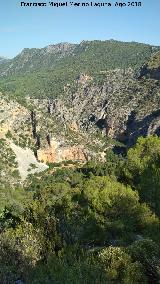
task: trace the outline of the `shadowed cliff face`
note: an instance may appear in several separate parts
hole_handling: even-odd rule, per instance
[[[76,93],[68,92],[68,96],[66,99],[62,97],[55,100],[45,100],[41,101],[44,110],[48,112],[48,104],[53,111],[49,111],[51,119],[57,118],[65,125],[75,132],[81,132],[87,135],[100,131],[102,133],[103,137],[115,139],[123,143],[129,147],[133,145],[139,136],[145,136],[156,133],[157,135],[159,133],[160,103],[160,95],[159,81],[150,79],[136,79],[132,69],[123,70],[117,69],[115,70],[106,72],[106,79],[102,86],[100,87],[95,84],[90,85],[88,81],[88,77],[84,75],[79,77]],[[36,99],[33,103],[37,104]]]
[[[157,80],[160,80],[160,66],[156,68],[151,68],[147,65],[145,65],[141,68],[139,78],[145,77]]]

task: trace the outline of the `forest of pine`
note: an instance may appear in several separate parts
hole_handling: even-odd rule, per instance
[[[54,170],[52,166],[42,174],[33,175],[29,177],[29,182],[27,186],[16,188],[10,195],[9,201],[3,202],[3,194],[10,188],[1,189],[0,239],[0,284],[15,283],[19,280],[29,284],[36,283],[79,284],[90,283],[123,283],[127,284],[160,283],[160,167],[160,139],[156,136],[151,136],[147,138],[139,138],[135,146],[128,151],[127,156],[123,157],[115,154],[110,150],[106,152],[106,163],[95,163],[91,161],[81,167],[65,168]]]

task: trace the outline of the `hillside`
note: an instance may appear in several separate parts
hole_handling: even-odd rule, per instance
[[[70,66],[76,68],[76,71],[87,72],[100,71],[108,69],[132,67],[136,68],[141,66],[144,61],[150,56],[153,50],[156,50],[156,47],[151,46],[134,42],[130,43],[125,43],[117,41],[111,40],[106,41],[83,41],[79,44],[62,43],[54,45],[50,45],[44,48],[40,49],[33,48],[31,49],[25,48],[21,53],[11,60],[6,65],[1,68],[0,76],[7,76],[17,74],[27,73],[33,71],[41,69],[50,69],[61,68],[65,69]]]
[[[108,41],[83,41],[79,44],[75,45],[64,43],[53,45],[40,49],[24,49],[21,54],[9,61],[4,65],[0,67],[0,77],[4,78],[4,84],[6,88],[12,92],[14,91],[21,96],[30,94],[28,95],[39,97],[57,97],[60,93],[64,93],[64,86],[70,84],[74,90],[75,89],[74,82],[79,76],[82,72],[83,73],[93,76],[95,81],[100,83],[103,81],[103,75],[106,70],[112,70],[117,68],[121,69],[130,68],[137,70],[150,58],[151,54],[157,50],[158,48],[152,46],[133,42],[131,43],[125,43],[112,40]]]
[[[12,60],[1,66],[0,77],[6,76],[0,80],[1,92],[1,104],[2,112],[1,127],[2,139],[7,136],[19,146],[23,148],[27,147],[31,149],[39,161],[56,163],[68,160],[84,162],[91,159],[104,159],[106,150],[111,147],[117,152],[125,153],[127,148],[135,144],[138,137],[160,133],[159,117],[160,97],[159,73],[159,49],[148,45],[133,43],[124,43],[111,40],[102,42],[101,41],[83,42],[78,45],[63,43],[46,47],[42,49],[26,49]],[[7,92],[7,96],[2,94]],[[15,75],[6,75],[11,73]]]
[[[159,284],[160,278],[160,172],[160,48],[135,42],[127,43],[110,40],[108,41],[84,41],[79,44],[62,43],[39,49],[25,49],[14,58],[0,64],[0,152],[1,156],[0,167],[0,284],[17,283],[30,284],[34,283],[81,284],[104,284],[108,283],[125,284]]]

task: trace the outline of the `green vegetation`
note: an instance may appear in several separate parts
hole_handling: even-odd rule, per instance
[[[159,132],[159,83],[157,79],[133,78],[133,72],[138,75],[138,70],[143,64],[148,62],[148,66],[154,69],[159,68],[159,52],[152,54],[160,49],[147,45],[135,43],[124,43],[111,40],[109,41],[85,41],[78,45],[71,45],[67,44],[41,49],[26,49],[14,59],[0,65],[0,91],[7,91],[6,100],[2,102],[1,121],[5,126],[5,118],[12,117],[12,109],[17,110],[17,119],[22,112],[25,117],[16,121],[0,142],[0,153],[1,157],[0,176],[0,283],[6,284],[15,283],[20,280],[27,284],[51,283],[62,284],[160,284],[160,138],[153,136],[146,138],[139,138],[135,146],[127,151],[127,147],[141,134],[145,136],[157,126],[155,134]],[[23,182],[20,178],[15,154],[10,147],[10,140],[24,148],[29,147],[34,151],[45,148],[46,144],[50,147],[50,138],[58,138],[65,146],[74,145],[81,145],[90,151],[89,157],[94,157],[85,164],[68,160],[60,163],[48,163],[49,168],[42,173],[30,174],[36,166],[31,163],[28,170],[28,178]],[[67,127],[67,117],[71,113],[63,112],[63,107],[70,111],[72,101],[72,97],[77,90],[76,107],[73,113],[77,120],[81,122],[82,127],[76,132]],[[67,103],[59,107],[57,116],[47,108],[48,98],[58,98]],[[119,142],[105,136],[107,128],[116,133],[115,127],[120,130],[117,135]],[[122,156],[114,153],[110,148],[114,146],[125,149],[126,155]],[[82,73],[93,77],[86,83],[80,81]],[[101,153],[102,149],[105,162],[99,162],[94,154]],[[25,109],[13,103],[10,108],[10,100],[19,102],[26,107],[26,115]],[[91,97],[84,106],[80,106],[81,102],[85,96]],[[118,123],[112,126],[106,124],[114,117]],[[108,82],[107,91],[100,87],[104,82]],[[123,122],[121,124],[116,114],[119,110]],[[32,121],[28,114],[34,110],[36,114],[32,114]],[[91,86],[96,87],[91,89],[91,95],[87,95]],[[34,100],[34,98],[43,98],[47,100]],[[101,100],[97,100],[100,95],[104,96]],[[103,119],[99,119],[104,111]],[[127,122],[127,116],[130,111],[131,112]],[[93,109],[88,106],[93,104]],[[134,136],[136,130],[138,134]],[[94,111],[98,108],[99,112]]]
[[[159,169],[160,161],[160,138],[151,136],[146,139],[145,138],[141,138],[138,140],[136,148],[129,150],[128,154],[128,158],[126,172],[126,176],[131,184],[138,189],[141,199],[149,204],[150,206],[157,215],[160,216],[160,189],[159,191],[160,185],[160,167]]]
[[[145,138],[140,138],[134,148],[129,150],[126,158],[113,154],[110,149],[106,154],[106,162],[102,164],[90,161],[86,165],[72,169],[68,168],[61,168],[53,172],[51,167],[45,172],[30,177],[21,191],[20,197],[16,189],[10,196],[10,203],[1,203],[0,226],[0,283],[15,283],[19,278],[26,283],[54,283],[77,284],[124,283],[128,284],[133,283],[160,283],[160,220],[159,201],[160,195],[159,186],[160,182],[159,167],[160,139],[156,136]],[[24,193],[25,198],[21,199]]]
[[[0,158],[1,156],[0,165],[0,191],[3,187],[11,187],[18,183],[20,178],[18,172],[16,173],[16,169],[17,171],[18,164],[16,160],[16,157],[14,153],[7,142],[4,138],[1,138],[0,141]],[[0,200],[2,201],[5,195],[5,193],[3,197],[1,196],[2,199]],[[8,134],[10,137],[10,133],[8,130]],[[14,179],[14,175],[16,174],[16,176]]]
[[[74,46],[71,52],[65,53],[52,53],[48,54],[45,49],[27,49],[12,60],[0,66],[0,72],[1,76],[0,85],[0,89],[13,93],[22,101],[24,96],[30,96],[44,98],[48,97],[55,98],[64,93],[64,87],[68,85],[73,93],[77,87],[75,81],[81,73],[84,73],[93,76],[95,84],[102,84],[106,77],[106,71],[118,68],[123,69],[129,68],[138,69],[149,59],[152,53],[152,46],[138,43],[135,42],[127,43],[111,40],[107,41],[85,41],[78,45]],[[4,75],[7,75],[6,80]]]

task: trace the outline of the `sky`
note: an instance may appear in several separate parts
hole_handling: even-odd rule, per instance
[[[116,7],[113,5],[117,2],[129,3],[127,0],[107,0],[93,1],[97,3],[107,2],[112,4],[112,7],[60,7],[58,8],[49,6],[49,1],[58,2],[66,2],[66,0],[28,0],[23,2],[35,3],[40,2],[47,3],[47,7],[21,7],[21,1],[17,0],[0,0],[0,56],[11,58],[15,56],[22,51],[23,48],[39,48],[44,47],[50,44],[55,44],[61,42],[79,43],[83,40],[105,40],[112,39],[124,41],[134,41],[152,44],[153,45],[160,45],[160,0],[142,0],[142,7]],[[92,0],[70,0],[74,2],[86,2],[90,3]]]

